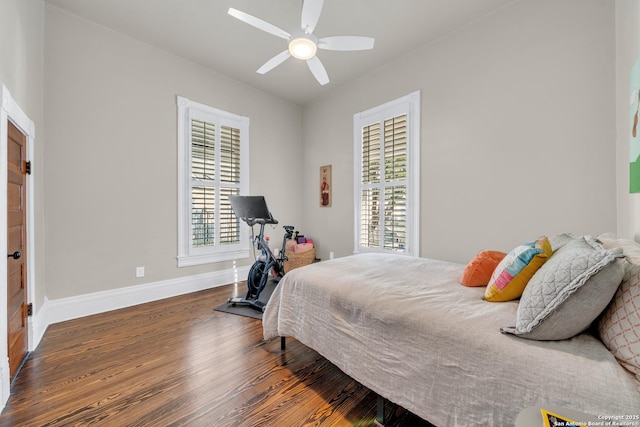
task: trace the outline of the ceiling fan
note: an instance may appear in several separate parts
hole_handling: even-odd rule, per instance
[[[266,73],[282,63],[291,56],[301,60],[305,60],[311,72],[320,84],[325,86],[330,80],[322,63],[316,55],[317,48],[328,50],[345,51],[355,51],[372,49],[374,45],[374,38],[357,36],[338,36],[318,38],[314,32],[322,10],[324,0],[303,0],[301,23],[301,28],[289,33],[274,25],[246,13],[229,7],[228,14],[259,29],[288,41],[288,48],[272,58],[256,71],[261,74]]]

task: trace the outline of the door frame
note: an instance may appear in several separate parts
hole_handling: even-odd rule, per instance
[[[26,155],[27,161],[32,161],[35,139],[35,124],[17,104],[6,87],[0,83],[0,160],[0,180],[5,184],[0,184],[0,242],[4,242],[5,254],[7,250],[7,177],[8,121],[12,122],[27,138]],[[10,395],[10,379],[8,355],[7,314],[7,263],[3,260],[0,265],[0,407],[4,407]],[[27,239],[27,299],[28,303],[34,304],[35,281],[34,250],[34,181],[32,172],[30,179],[27,179],[26,189],[27,209],[26,215]],[[33,317],[29,316],[27,320],[28,336],[28,351],[34,351],[37,340],[35,335]],[[37,308],[33,305],[34,314]]]

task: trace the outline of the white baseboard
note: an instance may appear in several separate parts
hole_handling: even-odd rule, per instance
[[[45,302],[31,320],[29,351],[33,351],[38,345],[49,325],[91,315],[167,298],[216,287],[246,279],[250,266],[166,280],[122,288],[54,300],[50,300],[45,297]],[[2,366],[0,366],[0,374],[2,374]]]

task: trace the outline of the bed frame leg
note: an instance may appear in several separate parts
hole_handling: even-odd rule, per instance
[[[375,421],[375,425],[380,427],[384,427],[385,419],[385,406],[386,400],[383,396],[377,395],[377,415]]]
[[[286,348],[286,338],[283,336],[281,336],[281,342],[280,347],[283,352]]]

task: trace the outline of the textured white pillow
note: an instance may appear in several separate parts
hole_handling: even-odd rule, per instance
[[[554,252],[556,251],[571,241],[579,238],[579,236],[576,236],[570,233],[560,233],[549,237],[549,241],[551,245]]]
[[[624,272],[622,261],[615,261],[623,255],[620,248],[607,250],[590,236],[585,236],[569,242],[557,250],[541,268],[532,277],[522,295],[518,309],[515,327],[502,328],[503,332],[534,340],[560,340],[570,338],[587,329],[590,325],[608,305],[621,282]]]
[[[627,257],[632,264],[640,265],[640,244],[632,240],[623,238],[617,238],[615,234],[610,233],[606,233],[598,236],[598,240],[602,242],[603,246],[608,249],[619,247],[623,250],[623,254]]]

